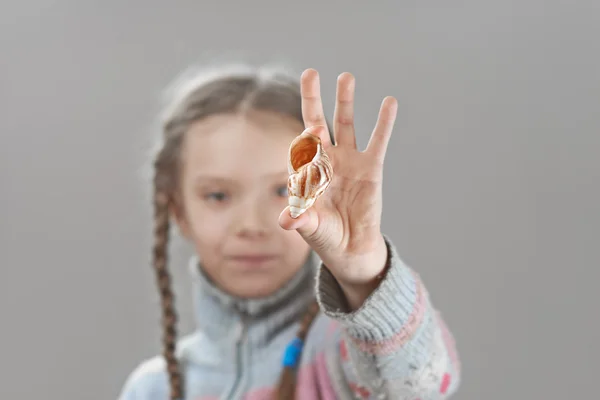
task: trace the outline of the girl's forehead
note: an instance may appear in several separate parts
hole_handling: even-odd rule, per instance
[[[287,155],[290,143],[300,132],[302,125],[282,118],[263,116],[259,119],[250,119],[242,116],[228,115],[221,115],[212,117],[194,124],[187,133],[184,151],[184,160],[189,168],[198,172],[217,170],[224,173],[249,173],[272,174],[287,170]]]

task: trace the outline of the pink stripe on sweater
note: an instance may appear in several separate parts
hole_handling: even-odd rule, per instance
[[[314,363],[311,363],[302,367],[298,372],[296,392],[295,395],[295,399],[302,400],[302,399],[313,400],[318,400],[319,397],[316,379],[316,368]]]
[[[331,319],[328,325],[327,334],[327,338],[329,338],[335,333],[339,326],[340,325],[339,322],[333,319]]]
[[[437,321],[440,327],[442,335],[444,342],[449,354],[450,359],[453,365],[455,370],[458,375],[460,374],[461,366],[460,360],[457,353],[455,341],[453,336],[448,327],[446,323],[439,312],[437,312]]]
[[[341,360],[345,362],[349,360],[348,352],[345,340],[343,339],[341,340],[340,341],[340,354]]]
[[[405,325],[401,328],[399,332],[388,339],[375,342],[361,340],[355,337],[351,337],[352,342],[362,351],[378,355],[386,355],[395,351],[409,341],[422,323],[426,311],[425,302],[426,297],[425,289],[418,275],[412,270],[416,285],[416,297],[412,312],[409,316]]]
[[[316,356],[315,367],[315,371],[319,388],[320,400],[337,400],[336,394],[331,382],[329,373],[327,369],[325,354],[325,352],[321,352]]]
[[[269,388],[261,388],[253,390],[247,393],[243,398],[245,400],[264,400],[273,399],[274,397],[275,391],[273,388],[267,387]]]
[[[318,354],[314,362],[301,367],[298,372],[295,399],[300,400],[337,400],[336,395],[331,383],[325,360],[325,352]],[[275,393],[275,388],[269,387],[265,387],[252,390],[244,396],[244,400],[268,400],[272,399]],[[199,400],[215,400],[207,398],[208,399],[196,399]]]

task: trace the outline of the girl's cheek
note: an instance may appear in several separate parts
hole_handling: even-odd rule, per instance
[[[230,208],[223,208],[215,209],[207,204],[199,207],[194,223],[198,225],[197,230],[201,232],[205,236],[207,241],[222,241],[231,229],[233,221],[235,217],[235,211]]]

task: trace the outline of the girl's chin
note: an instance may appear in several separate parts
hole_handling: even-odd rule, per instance
[[[255,299],[267,297],[273,294],[283,286],[285,282],[278,284],[274,281],[272,275],[261,279],[257,279],[247,278],[242,281],[233,283],[230,282],[225,289],[226,291],[236,297],[252,299]]]

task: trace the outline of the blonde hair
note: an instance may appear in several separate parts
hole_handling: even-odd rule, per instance
[[[303,123],[299,80],[295,78],[290,69],[273,66],[254,67],[246,64],[227,64],[199,70],[191,70],[181,76],[168,91],[170,99],[161,116],[161,136],[155,150],[153,165],[154,242],[153,247],[153,264],[161,301],[163,356],[166,362],[170,388],[170,399],[175,400],[184,398],[181,371],[175,353],[178,317],[174,304],[174,296],[171,286],[171,276],[168,270],[168,249],[170,225],[170,209],[177,204],[177,195],[180,183],[181,154],[185,135],[192,123],[212,115],[228,113],[245,113],[253,110],[274,112],[293,117]],[[293,366],[285,366],[282,371],[276,395],[276,399],[291,399],[295,390],[295,371]],[[303,341],[318,311],[318,306],[313,302],[302,319],[297,338]]]

